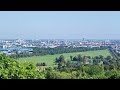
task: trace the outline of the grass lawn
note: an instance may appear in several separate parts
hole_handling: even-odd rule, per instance
[[[19,58],[18,61],[22,63],[25,62],[29,62],[40,63],[45,62],[48,66],[52,66],[54,63],[56,56],[58,59],[60,55],[64,55],[65,59],[68,60],[70,59],[70,56],[74,56],[72,57],[79,55],[77,54],[81,54],[83,56],[87,55],[85,56],[89,55],[87,56],[91,56],[95,57],[93,56],[103,55],[105,57],[109,55],[112,57],[108,50],[106,49],[107,50],[103,50],[89,51],[82,52],[68,53],[58,54],[52,55],[38,56],[29,57],[25,58]]]

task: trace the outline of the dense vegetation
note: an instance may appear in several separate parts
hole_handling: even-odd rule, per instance
[[[34,47],[33,50],[33,54],[24,54],[26,53],[22,54],[15,54],[10,56],[10,58],[17,58],[15,59],[25,57],[37,56],[48,55],[60,54],[65,53],[81,52],[88,51],[101,50],[107,49],[107,47],[102,47],[102,45],[99,49],[99,47],[92,47],[94,48],[86,47],[74,47],[76,48],[71,47],[67,47],[59,46],[60,47],[52,48],[40,48]]]
[[[109,56],[105,57],[104,57],[101,55],[94,57],[92,57],[93,62],[86,63],[86,59],[88,61],[92,58],[89,56],[83,56],[83,57],[80,55],[74,57],[70,56],[71,60],[66,62],[65,63],[65,59],[63,55],[62,55],[58,58],[56,58],[56,63],[58,64],[58,68],[53,68],[56,70],[51,70],[49,73],[48,71],[47,78],[52,79],[120,79],[120,60],[115,60]]]
[[[9,58],[1,54],[0,57],[0,79],[40,79],[45,78],[44,75],[44,73],[43,75],[41,71],[40,75],[37,71],[37,70],[36,66],[32,63],[27,62],[22,64],[17,62],[18,61]]]
[[[82,56],[79,54],[76,56],[70,56],[68,61],[66,61],[64,55],[62,55],[56,58],[56,62],[57,67],[46,67],[46,64],[44,63],[38,63],[36,64],[28,62],[24,63],[20,63],[15,60],[5,56],[1,54],[0,57],[0,78],[3,79],[120,79],[120,61],[118,58],[117,60],[110,56],[105,57],[101,55],[93,57],[89,56]],[[44,69],[41,67],[45,67]]]

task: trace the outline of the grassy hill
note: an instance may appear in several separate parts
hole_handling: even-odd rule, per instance
[[[58,54],[52,55],[38,56],[29,57],[25,58],[19,58],[18,61],[22,63],[25,62],[29,62],[40,63],[45,62],[47,65],[52,66],[54,64],[55,58],[61,56],[59,55],[64,55],[65,59],[68,60],[70,59],[70,56],[78,56],[76,55],[81,54],[83,56],[87,55],[85,56],[89,55],[87,56],[91,56],[95,57],[93,56],[103,55],[105,57],[109,55],[112,57],[108,50],[106,49],[107,50],[103,50],[89,51],[82,52],[68,53]]]

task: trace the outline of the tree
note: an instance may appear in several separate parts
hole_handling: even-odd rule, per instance
[[[43,66],[46,66],[46,63],[43,63]]]
[[[105,76],[109,79],[120,79],[120,71],[112,70],[111,71],[107,71],[105,72]]]
[[[99,74],[103,71],[101,67],[102,66],[95,65],[91,65],[93,66],[88,66],[88,70],[87,68],[86,73],[87,73],[92,76],[94,75],[98,75]]]
[[[98,59],[99,59],[99,56],[96,56],[93,58]]]
[[[88,59],[85,55],[83,58],[83,64],[87,64],[88,60]]]
[[[110,60],[111,58],[111,56],[107,56],[106,59],[106,60]]]
[[[100,60],[98,59],[94,59],[93,62],[94,65],[98,65],[100,62]]]
[[[37,68],[34,63],[29,63],[31,62],[25,63],[18,63],[16,60],[12,59],[9,58],[3,55],[0,55],[0,79],[34,79],[41,78],[41,76],[40,78],[41,74],[37,72]]]
[[[36,66],[41,66],[41,63],[37,63]]]
[[[102,60],[105,58],[101,55],[99,55],[99,58]]]
[[[53,72],[48,72],[47,74],[47,78],[50,79],[71,79],[71,74],[69,73],[64,72],[52,71]]]
[[[70,56],[71,62],[73,58],[73,57],[74,56]]]
[[[57,57],[55,60],[55,63],[58,63],[59,61],[59,59]]]
[[[69,60],[68,62],[67,60],[66,67],[70,67],[71,66],[71,62]]]
[[[115,65],[114,64],[110,64],[109,67],[110,70],[115,70]]]
[[[108,71],[110,67],[108,66],[110,65],[104,65],[104,70],[107,71]]]
[[[90,59],[92,58],[90,56],[86,56]]]
[[[62,62],[65,60],[64,56],[62,54],[59,58],[59,61]]]
[[[73,61],[78,61],[78,58],[75,56],[73,59]]]
[[[81,55],[79,53],[78,57],[78,61],[81,61],[82,59]]]

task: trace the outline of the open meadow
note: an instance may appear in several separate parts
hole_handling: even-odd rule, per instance
[[[111,56],[112,57],[108,50],[106,49],[107,50],[103,50],[89,51],[81,52],[67,53],[59,54],[51,55],[37,56],[29,57],[25,58],[21,58],[17,59],[19,62],[23,63],[24,62],[28,62],[41,63],[45,62],[47,65],[47,66],[51,66],[54,65],[55,60],[57,57],[58,59],[60,55],[64,55],[65,59],[65,60],[69,60],[71,55],[72,56],[74,56],[72,57],[79,55],[77,54],[81,54],[83,56],[88,56],[95,57],[93,56],[103,55],[104,57],[109,56]]]

